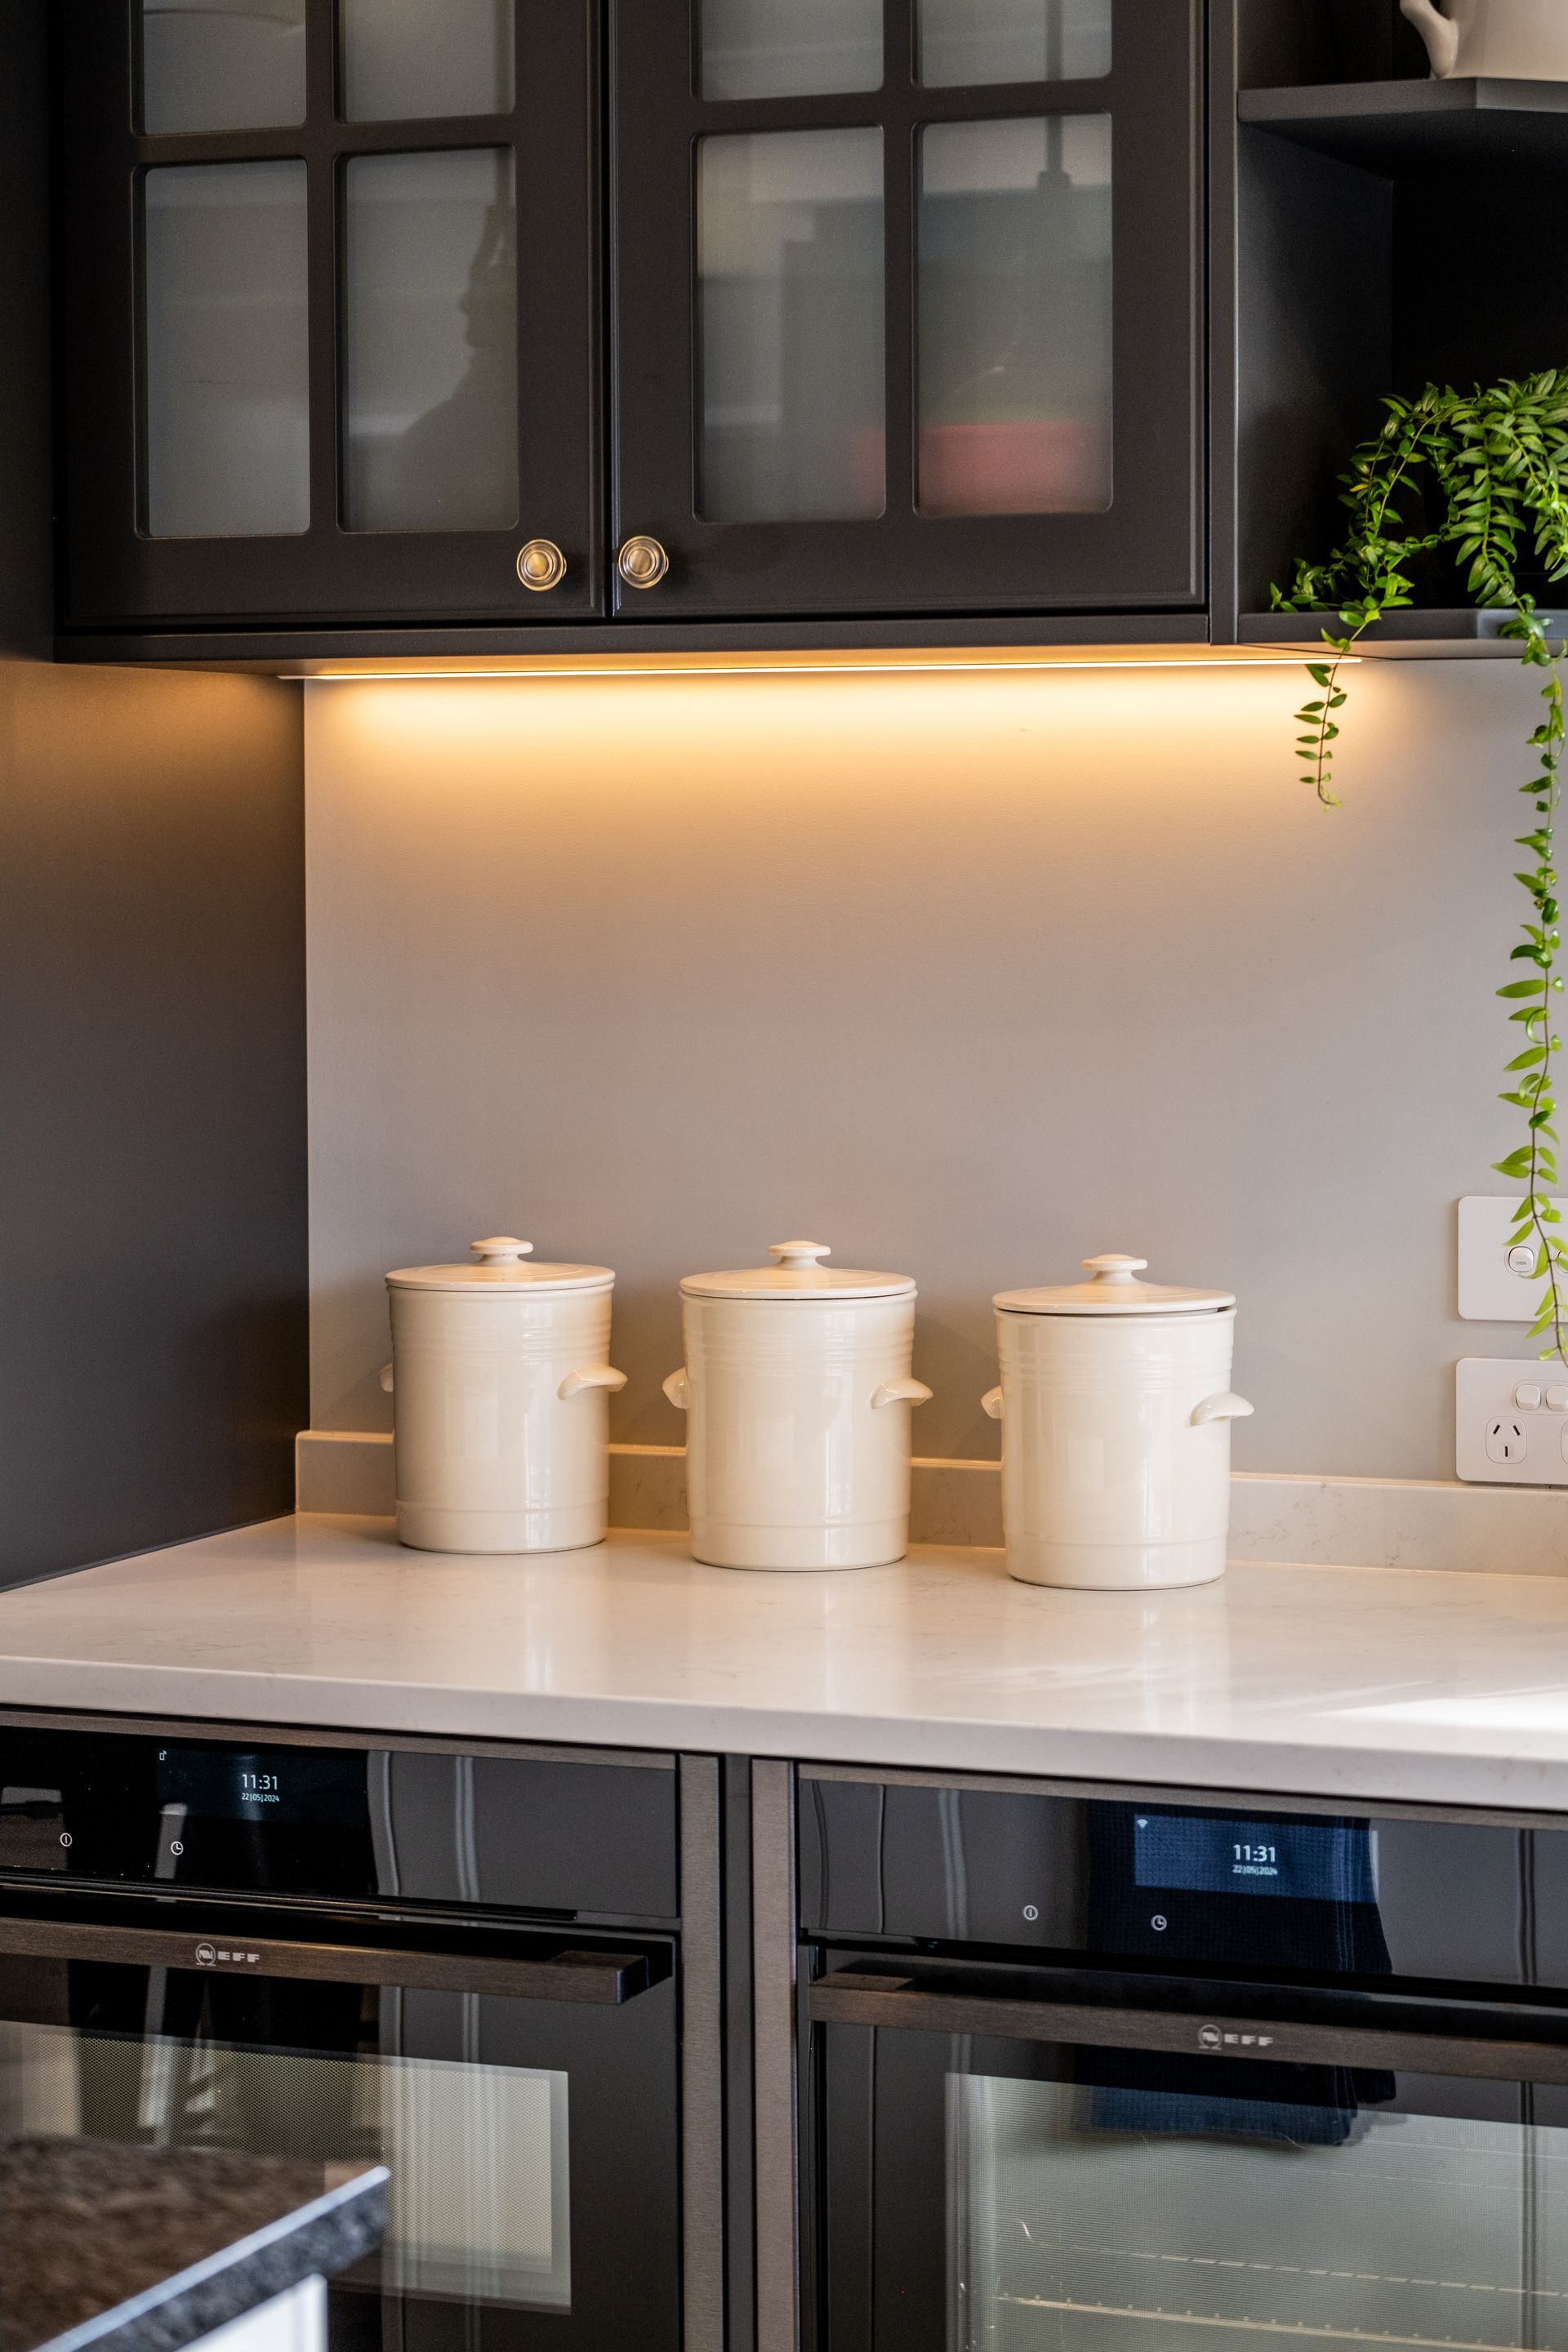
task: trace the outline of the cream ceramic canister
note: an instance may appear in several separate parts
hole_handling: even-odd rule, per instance
[[[681,1285],[686,1364],[664,1382],[666,1396],[688,1415],[687,1476],[692,1553],[700,1561],[734,1569],[820,1570],[879,1565],[900,1559],[907,1550],[910,1475],[910,1410],[932,1392],[910,1375],[917,1285],[903,1276],[825,1267],[826,1245],[798,1240],[772,1246],[769,1266],[687,1276]]]
[[[606,1533],[608,1486],[607,1398],[626,1378],[608,1364],[613,1271],[593,1265],[528,1263],[531,1244],[499,1235],[472,1244],[476,1264],[403,1268],[386,1276],[395,1357],[383,1380],[394,1393],[397,1534],[412,1548],[466,1553],[525,1553],[577,1549],[599,1543]]]
[[[1229,1390],[1236,1302],[1233,1294],[1142,1283],[1145,1259],[1110,1254],[1084,1261],[1088,1283],[1001,1293],[994,1300],[1002,1383],[982,1402],[1003,1424],[1003,1513],[1008,1570],[1024,1582],[1087,1589],[1160,1589],[1208,1582],[1224,1574],[1229,1506],[1230,1423],[1254,1408]]]
[[[1568,0],[1400,0],[1402,13],[1422,34],[1436,78],[1481,77],[1520,79],[1568,80]]]

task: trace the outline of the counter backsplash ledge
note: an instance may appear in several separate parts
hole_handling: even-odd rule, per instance
[[[1330,1566],[1368,1566],[1538,1575],[1568,1575],[1568,1490],[1283,1474],[1236,1473],[1232,1479],[1230,1558]],[[393,1440],[386,1433],[305,1431],[297,1439],[298,1507],[304,1512],[391,1516],[393,1509]],[[916,1457],[913,1466],[910,1534],[914,1542],[999,1546],[1002,1540],[999,1464],[988,1461]],[[683,1448],[611,1445],[610,1525],[622,1528],[678,1532],[687,1527]]]

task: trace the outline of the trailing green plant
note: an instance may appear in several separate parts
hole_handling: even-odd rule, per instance
[[[1559,1184],[1553,1060],[1563,1043],[1552,1028],[1553,1001],[1561,992],[1558,881],[1553,859],[1565,735],[1563,683],[1546,621],[1517,581],[1523,549],[1552,581],[1568,575],[1568,369],[1462,392],[1429,385],[1415,399],[1390,397],[1382,430],[1357,449],[1341,490],[1352,523],[1343,542],[1321,564],[1300,563],[1289,591],[1272,591],[1275,610],[1333,611],[1340,626],[1322,625],[1328,659],[1307,666],[1317,693],[1296,715],[1304,779],[1325,806],[1337,806],[1332,768],[1346,695],[1341,666],[1381,614],[1413,601],[1412,565],[1445,556],[1457,565],[1478,604],[1512,607],[1502,634],[1520,642],[1524,665],[1542,671],[1543,716],[1528,739],[1533,772],[1518,789],[1531,801],[1534,823],[1514,844],[1528,853],[1517,877],[1531,904],[1510,962],[1528,968],[1497,991],[1516,1030],[1502,1100],[1523,1114],[1527,1139],[1495,1165],[1497,1172],[1525,1186],[1508,1245],[1532,1244],[1543,1292],[1531,1335],[1547,1340],[1542,1353],[1568,1361],[1568,1257],[1553,1198]]]

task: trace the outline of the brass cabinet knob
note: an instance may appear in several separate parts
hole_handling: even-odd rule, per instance
[[[556,544],[548,539],[536,538],[528,541],[520,551],[516,562],[517,575],[522,585],[531,591],[542,593],[553,588],[566,575],[567,564],[563,553]]]
[[[631,587],[643,590],[653,588],[669,571],[669,559],[663,546],[653,537],[636,534],[626,541],[619,551],[617,566],[621,578]]]

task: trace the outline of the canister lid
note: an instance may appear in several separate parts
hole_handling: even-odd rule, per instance
[[[1234,1293],[1143,1283],[1135,1278],[1149,1264],[1143,1258],[1110,1254],[1081,1261],[1091,1280],[1073,1285],[1013,1290],[995,1295],[994,1306],[1006,1312],[1078,1316],[1120,1316],[1217,1311],[1236,1306]]]
[[[699,1274],[682,1279],[681,1295],[695,1297],[858,1299],[916,1295],[916,1285],[910,1277],[887,1273],[826,1267],[818,1262],[831,1254],[828,1246],[807,1241],[792,1241],[771,1245],[769,1255],[774,1263],[765,1267]]]
[[[509,1236],[496,1236],[474,1242],[470,1246],[479,1263],[471,1265],[427,1265],[394,1270],[384,1276],[388,1287],[466,1293],[476,1289],[583,1291],[610,1288],[615,1279],[613,1270],[599,1265],[542,1262],[531,1265],[522,1262],[531,1253],[532,1244]]]

